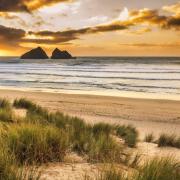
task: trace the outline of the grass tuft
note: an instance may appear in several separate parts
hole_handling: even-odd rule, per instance
[[[125,176],[125,174],[121,171],[112,166],[113,167],[104,168],[101,173],[100,173],[96,179],[97,180],[128,180]]]
[[[36,104],[31,101],[24,98],[20,98],[22,99],[15,99],[13,105],[13,106],[17,108],[28,109],[34,109],[36,106]]]
[[[144,140],[145,142],[149,142],[150,144],[150,142],[154,142],[155,138],[153,134],[154,133],[151,133],[146,135]]]
[[[137,128],[132,127],[134,126],[129,125],[127,126],[123,125],[121,126],[117,126],[116,129],[116,133],[118,137],[119,135],[119,137],[124,139],[125,143],[130,147],[135,147],[137,142],[138,137],[138,133],[136,129]]]
[[[158,146],[160,147],[164,147],[168,146],[173,147],[180,148],[180,137],[176,137],[175,135],[161,134],[158,140]]]
[[[0,109],[0,122],[13,122],[13,115],[14,117],[12,110],[10,109]]]
[[[169,157],[164,158],[160,158],[156,157],[155,158],[148,161],[143,164],[136,169],[131,169],[131,173],[130,171],[129,173],[113,167],[105,168],[102,169],[100,173],[100,177],[99,175],[96,180],[179,180],[180,178],[180,163],[178,162],[174,159]]]
[[[40,171],[36,168],[27,168],[24,166],[18,167],[16,162],[14,156],[8,153],[7,149],[3,147],[3,145],[2,144],[0,151],[0,179],[3,180],[39,180],[40,176]]]
[[[97,136],[101,134],[104,134],[108,136],[110,135],[113,129],[113,127],[111,125],[103,123],[97,123],[99,124],[95,124],[93,127],[93,133],[96,137]]]
[[[11,107],[11,105],[9,101],[5,99],[0,99],[0,109],[10,109]]]
[[[147,161],[144,165],[140,167],[138,173],[135,173],[133,179],[136,180],[179,180],[180,178],[180,166],[179,162],[178,162],[172,158],[168,157],[164,158],[159,158],[157,157],[149,161]]]
[[[12,152],[16,158],[16,160],[22,164],[26,163],[29,164],[38,163],[53,162],[62,161],[68,149],[68,137],[66,133],[65,132],[54,127],[28,124],[24,124],[22,125],[16,125],[12,127],[9,127],[9,129],[6,134],[5,133],[3,137],[6,142],[10,152]]]
[[[121,146],[117,144],[113,138],[109,137],[108,138],[106,134],[100,134],[100,135],[91,139],[88,148],[89,152],[88,150],[89,161],[94,162],[100,162],[113,163],[111,162],[119,163],[123,161],[123,159],[122,152],[123,154],[122,148]]]

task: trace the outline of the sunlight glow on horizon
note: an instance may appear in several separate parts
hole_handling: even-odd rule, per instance
[[[179,46],[180,48],[180,38],[179,34],[180,30],[180,0],[167,0],[161,1],[153,0],[149,1],[143,0],[142,1],[136,0],[132,1],[128,0],[123,0],[119,1],[115,0],[54,0],[50,1],[46,0],[32,0],[32,3],[28,0],[23,0],[13,3],[9,0],[5,0],[8,2],[1,5],[0,10],[0,55],[18,55],[36,47],[41,46],[51,53],[54,47],[61,48],[72,51],[72,54],[79,55],[99,56],[104,55],[112,56],[131,55],[149,56],[154,55],[161,56],[170,55],[168,56],[180,55]]]

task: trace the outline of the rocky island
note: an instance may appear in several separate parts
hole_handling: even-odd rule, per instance
[[[73,58],[71,54],[70,53],[66,51],[62,51],[57,48],[53,51],[51,58],[52,59],[72,59]]]
[[[33,49],[28,52],[24,54],[19,58],[23,59],[49,59],[49,58],[46,53],[41,47],[36,47],[38,48]],[[62,51],[57,48],[52,52],[51,59],[72,59],[75,57],[71,57],[73,56],[67,51]]]
[[[19,58],[23,59],[48,59],[49,58],[44,50],[40,47],[33,49],[28,52],[24,54]]]

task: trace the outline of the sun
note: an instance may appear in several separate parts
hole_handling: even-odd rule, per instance
[[[0,51],[0,56],[7,56],[7,51]]]

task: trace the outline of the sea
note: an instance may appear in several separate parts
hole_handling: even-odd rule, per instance
[[[57,93],[82,94],[125,97],[138,98],[160,99],[180,100],[180,57],[77,57],[77,59],[63,60],[21,60],[17,57],[0,57],[0,89],[8,89],[28,91],[37,91]]]

